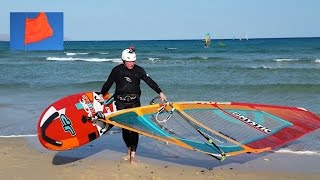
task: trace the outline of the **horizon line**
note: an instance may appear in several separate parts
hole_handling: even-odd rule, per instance
[[[140,39],[122,40],[76,40],[64,39],[64,42],[78,42],[95,41],[181,41],[196,40],[200,40],[202,41],[204,39],[195,39],[192,38],[188,39]],[[249,40],[266,39],[293,39],[310,38],[320,38],[320,36],[301,36],[299,37],[264,37],[246,38],[227,38],[223,39],[213,38],[210,40],[242,40],[244,41]],[[10,42],[10,40],[4,39],[0,39],[0,42]]]

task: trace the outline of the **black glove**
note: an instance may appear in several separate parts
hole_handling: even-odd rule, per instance
[[[102,111],[98,111],[97,113],[96,111],[96,115],[98,119],[105,119],[105,116],[103,112]]]

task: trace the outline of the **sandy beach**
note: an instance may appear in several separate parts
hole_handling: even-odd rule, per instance
[[[319,179],[320,175],[320,171],[317,170],[320,158],[303,158],[296,155],[292,155],[288,157],[282,155],[280,156],[273,153],[257,159],[243,163],[228,163],[224,165],[211,168],[206,168],[189,165],[184,165],[180,163],[167,162],[160,159],[153,159],[141,156],[141,160],[138,164],[132,165],[120,159],[125,153],[105,149],[99,152],[96,152],[89,156],[80,158],[64,157],[62,153],[47,150],[37,145],[37,136],[25,138],[18,137],[10,138],[0,138],[0,179],[74,179],[124,179],[128,180],[133,179],[149,179],[153,180],[174,179],[224,179],[237,179],[241,180],[256,179]],[[287,168],[280,168],[285,166]]]

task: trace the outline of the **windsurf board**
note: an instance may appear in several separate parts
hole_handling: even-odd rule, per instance
[[[101,112],[106,115],[116,110],[112,97],[109,93],[104,96],[105,101],[101,103],[99,101],[99,94],[95,92],[83,92],[67,96],[53,103],[48,107],[45,110],[41,115],[38,122],[37,128],[39,141],[46,149],[58,151],[67,150],[79,147],[88,143],[102,136],[108,129],[108,124],[100,121],[87,120],[88,118],[93,119],[97,119],[97,112]]]

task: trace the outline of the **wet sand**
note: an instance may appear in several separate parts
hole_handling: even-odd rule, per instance
[[[59,152],[50,151],[37,144],[37,137],[20,138],[0,138],[0,179],[44,179],[48,180],[53,179],[119,179],[150,179],[154,180],[173,179],[195,179],[199,180],[206,179],[236,179],[240,180],[261,179],[320,179],[319,157],[290,155],[283,155],[275,153],[271,153],[257,158],[246,161],[230,161],[226,163],[213,162],[212,167],[203,167],[199,166],[199,161],[193,161],[189,158],[189,162],[177,161],[167,161],[162,159],[161,155],[153,154],[154,158],[146,156],[138,156],[141,161],[137,164],[131,164],[121,158],[126,153],[115,151],[112,149],[102,149],[89,153],[93,150],[88,148],[85,154],[79,155],[81,151]],[[119,147],[123,146],[120,143]]]

